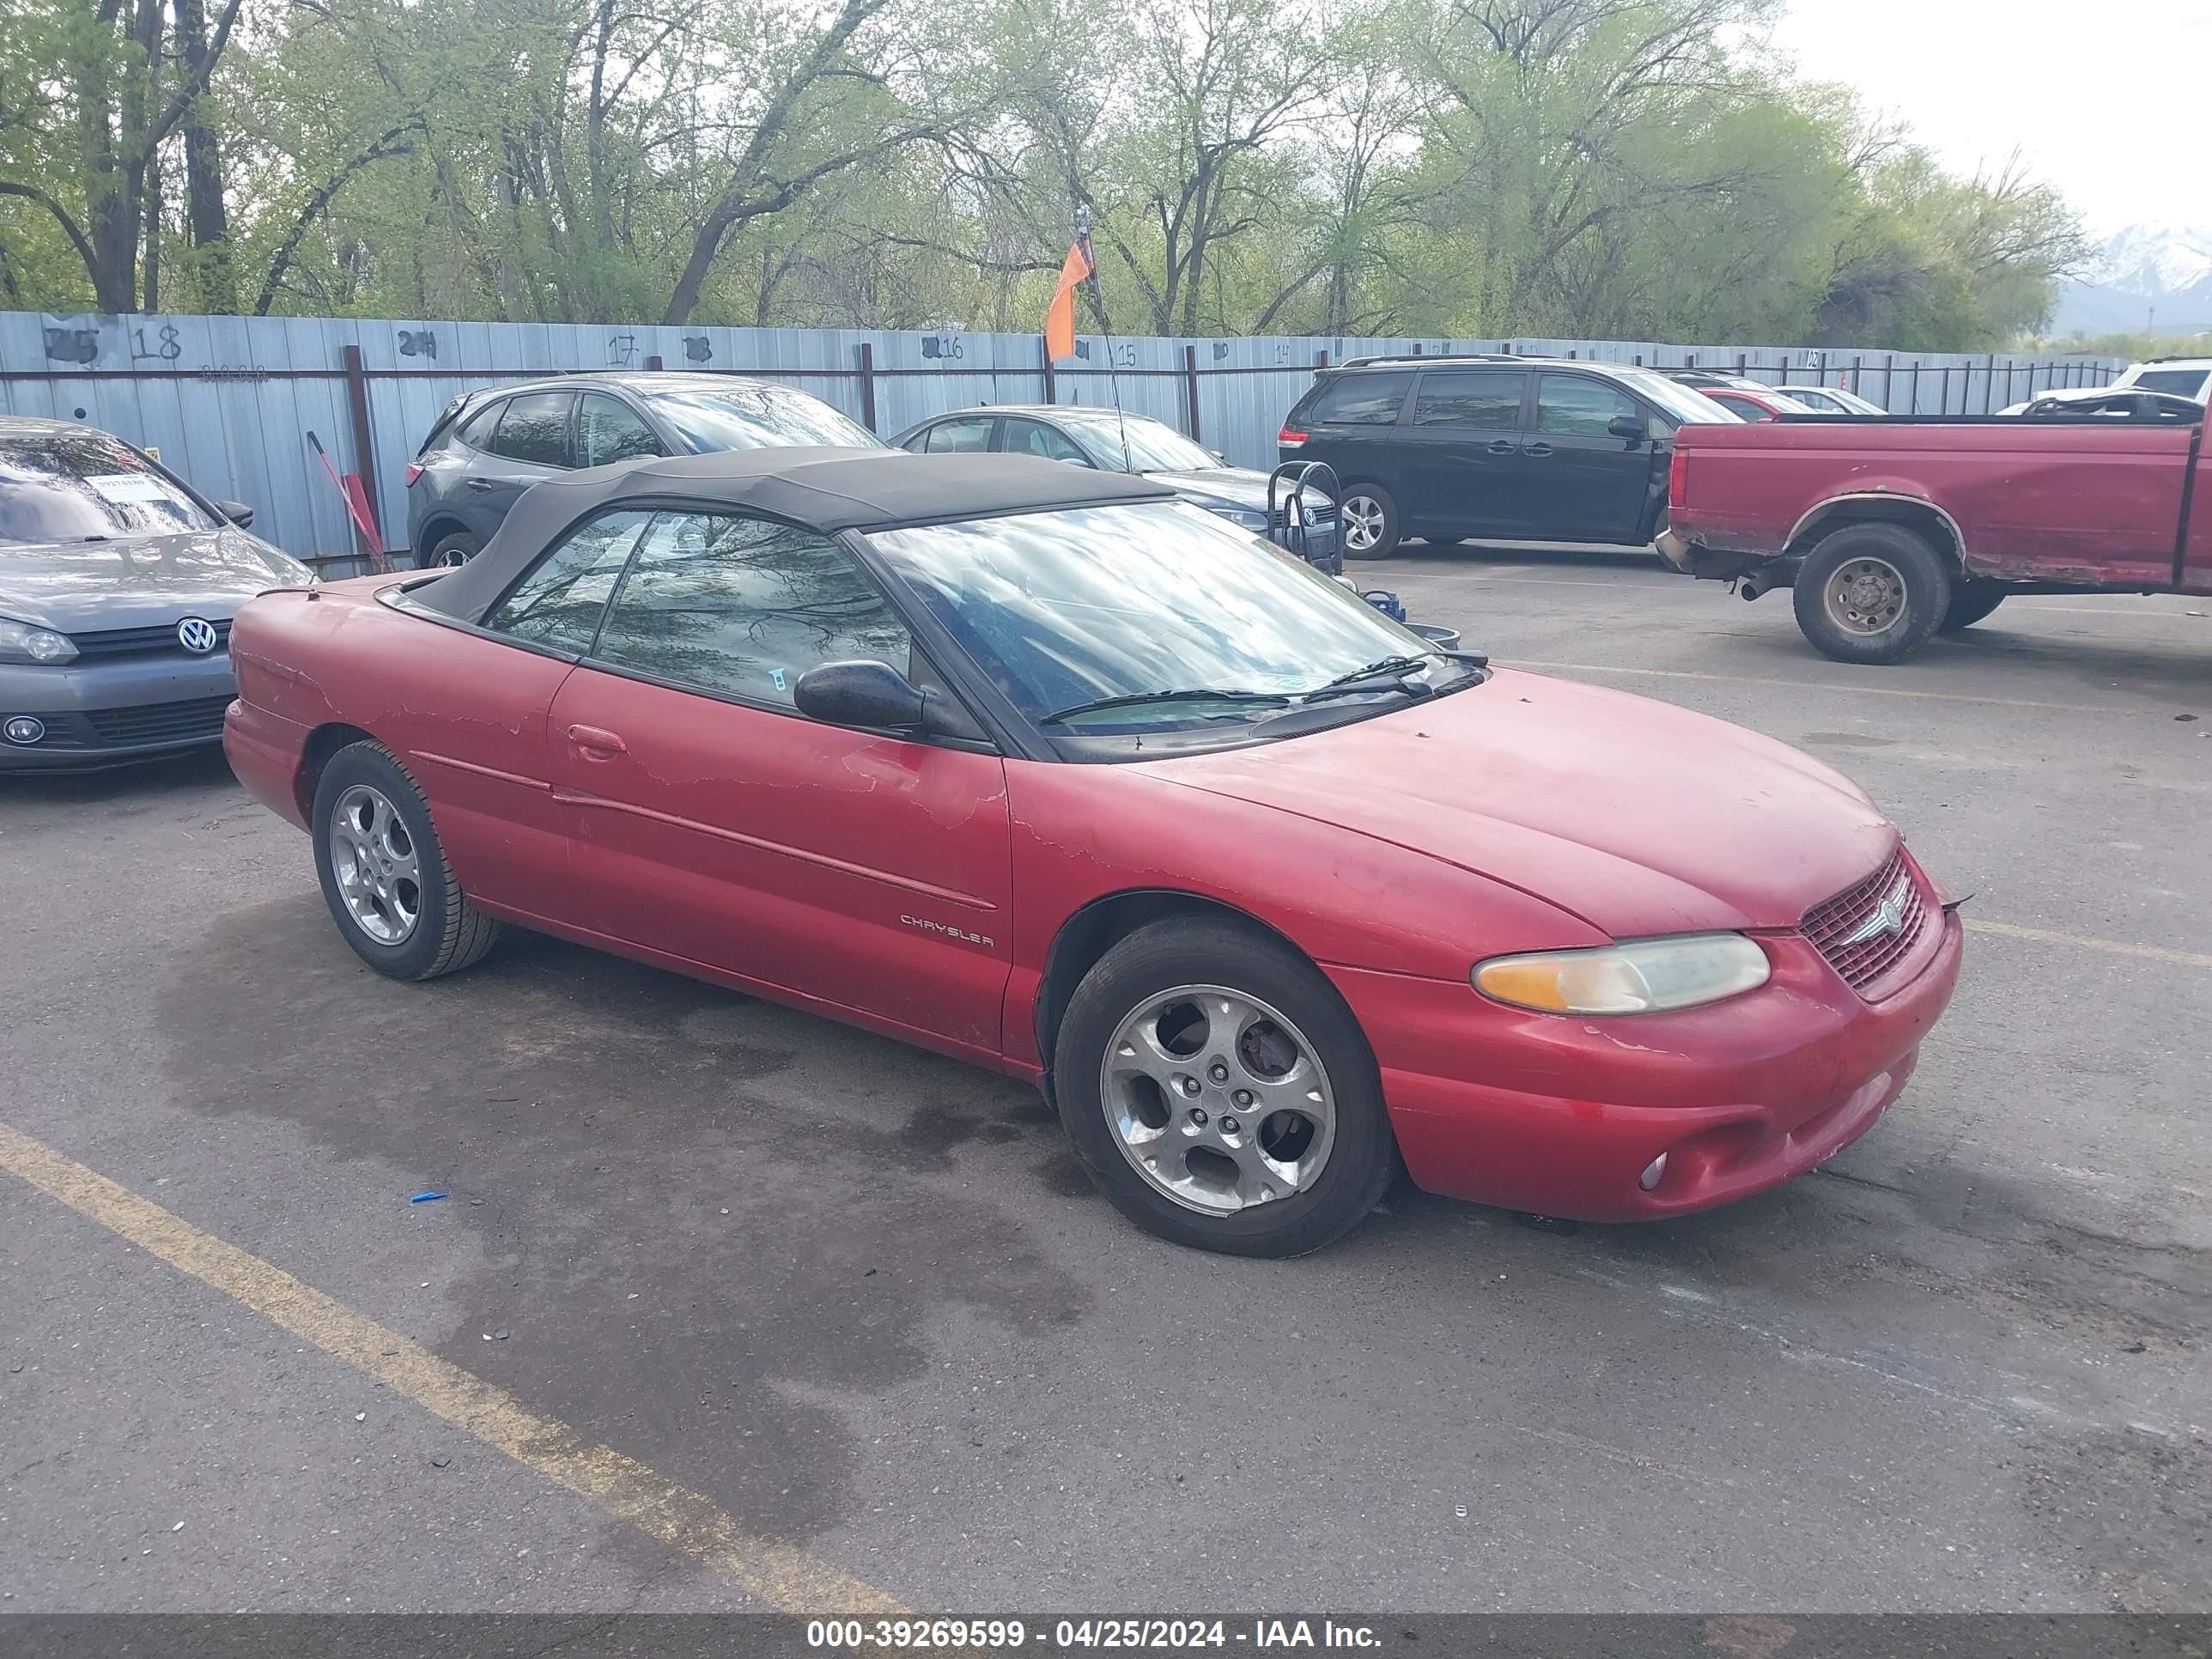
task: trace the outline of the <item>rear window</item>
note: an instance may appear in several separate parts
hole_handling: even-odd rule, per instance
[[[106,434],[89,428],[0,443],[0,544],[91,541],[214,529],[218,523],[174,480],[136,450]]]
[[[1414,377],[1412,371],[1342,374],[1321,382],[1293,411],[1297,420],[1314,424],[1386,425],[1395,423]]]
[[[2202,397],[2209,373],[2202,369],[2150,369],[2141,372],[2130,384],[2145,391],[2172,393],[2193,398]]]

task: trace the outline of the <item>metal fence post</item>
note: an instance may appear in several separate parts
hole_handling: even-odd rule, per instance
[[[647,370],[653,372],[660,372],[665,370],[665,360],[661,355],[655,354],[647,356],[645,364]]]
[[[376,499],[377,485],[367,379],[363,356],[357,343],[347,343],[343,347],[342,358],[348,390],[355,468],[361,478],[371,526],[374,527],[379,543],[382,538]],[[365,554],[372,551],[359,526],[352,526],[356,550]]]
[[[878,423],[875,372],[872,343],[864,341],[859,344],[860,387],[864,423],[872,434],[878,431]]]
[[[1040,336],[1040,348],[1045,404],[1049,406],[1057,404],[1056,374],[1048,341]]]
[[[1199,373],[1194,343],[1187,343],[1184,349],[1184,373],[1188,418],[1188,435],[1195,442],[1202,443],[1200,403]]]

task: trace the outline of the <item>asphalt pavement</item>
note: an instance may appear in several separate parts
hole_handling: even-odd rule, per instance
[[[1901,1103],[1825,1171],[1731,1209],[1662,1225],[1554,1229],[1407,1189],[1329,1252],[1279,1264],[1191,1254],[1138,1234],[1092,1192],[1033,1092],[951,1061],[569,945],[513,933],[479,969],[421,988],[377,979],[343,946],[317,893],[307,839],[244,797],[216,757],[76,780],[0,781],[0,1126],[112,1182],[74,1206],[0,1169],[0,1604],[6,1610],[701,1610],[772,1603],[781,1571],[835,1571],[917,1609],[2212,1611],[2212,1114],[2203,1089],[2212,1040],[2212,605],[2179,598],[2023,599],[1901,668],[1848,669],[1810,652],[1778,594],[1751,605],[1637,557],[1416,548],[1355,571],[1496,656],[1737,720],[1810,751],[1865,783],[1973,920],[1962,988]],[[653,1518],[696,1496],[713,1535]],[[610,1458],[648,1499],[610,1498]]]

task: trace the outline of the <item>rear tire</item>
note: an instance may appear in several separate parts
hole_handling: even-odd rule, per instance
[[[1118,941],[1091,970],[1072,998],[1054,1046],[1054,1097],[1080,1161],[1119,1211],[1146,1230],[1178,1244],[1241,1255],[1285,1258],[1319,1249],[1343,1235],[1374,1208],[1400,1166],[1376,1067],[1363,1031],[1335,990],[1304,957],[1249,922],[1181,916],[1151,923]]]
[[[470,904],[444,858],[427,802],[411,775],[382,744],[361,741],[339,750],[326,765],[318,783],[311,820],[318,873],[326,903],[345,942],[374,970],[395,979],[420,981],[459,970],[478,962],[497,939],[501,926]]]
[[[1832,659],[1846,663],[1883,665],[1899,662],[1918,650],[1945,616],[1952,601],[1953,581],[1942,557],[1926,538],[1901,524],[1875,521],[1847,525],[1824,537],[1806,557],[1793,583],[1793,605],[1801,629],[1813,646]]]
[[[1389,493],[1376,484],[1363,483],[1347,487],[1340,501],[1340,544],[1346,560],[1377,560],[1389,556],[1396,550],[1401,536],[1401,520],[1397,505]]]
[[[479,538],[465,532],[453,532],[441,538],[433,545],[425,568],[454,568],[465,564],[481,550],[482,544]]]
[[[1954,585],[1952,598],[1936,631],[1946,635],[1962,630],[1991,614],[2006,597],[2006,584],[1992,580],[1973,580]]]

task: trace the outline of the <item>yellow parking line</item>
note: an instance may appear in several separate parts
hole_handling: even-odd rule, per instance
[[[904,1609],[884,1592],[787,1544],[750,1535],[719,1505],[611,1447],[590,1443],[572,1429],[258,1257],[197,1229],[174,1214],[7,1125],[0,1124],[0,1166],[155,1256],[249,1307],[290,1333],[356,1367],[427,1410],[663,1543],[681,1550],[776,1609],[791,1613],[896,1614]]]
[[[2140,711],[2118,706],[2046,702],[1849,683],[1812,682],[1606,665],[1589,665],[1515,659],[1504,661],[1504,665],[1564,674],[1630,675],[1787,689],[1842,691],[1912,699],[1951,701],[1981,705],[2094,714],[2133,714]]]
[[[1970,917],[1964,918],[1966,928],[1973,932],[2046,943],[2057,944],[2195,968],[2212,969],[2212,955],[2074,934]]]

